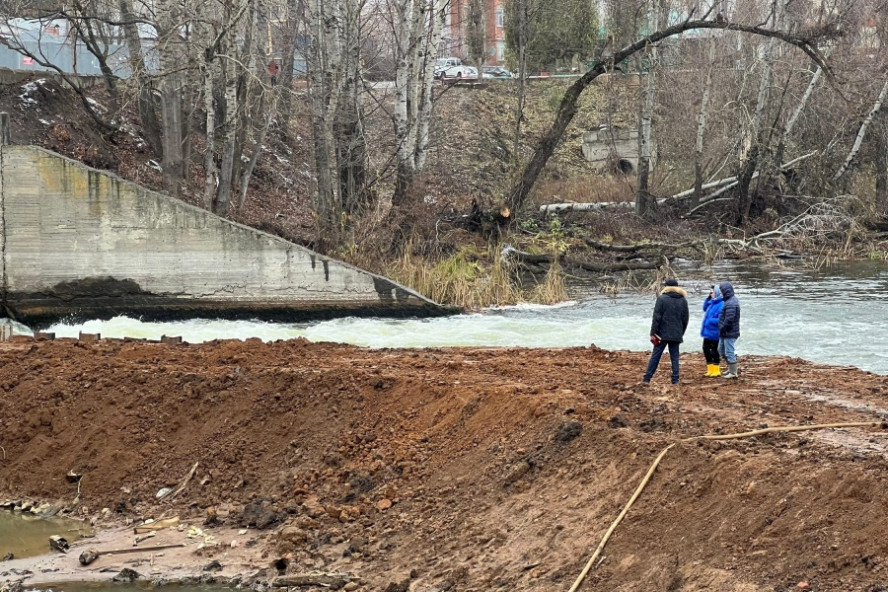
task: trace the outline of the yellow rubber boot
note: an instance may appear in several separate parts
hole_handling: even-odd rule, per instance
[[[708,364],[707,367],[707,372],[706,377],[717,377],[721,375],[719,366],[716,364]]]

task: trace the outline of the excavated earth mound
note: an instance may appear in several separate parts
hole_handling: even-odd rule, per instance
[[[744,357],[739,381],[702,378],[705,363],[699,353],[683,356],[684,384],[666,387],[666,364],[649,388],[636,386],[647,354],[594,348],[373,350],[299,340],[266,344],[256,340],[177,345],[124,341],[16,341],[0,346],[0,497],[54,501],[97,521],[99,528],[176,515],[205,536],[245,528],[253,554],[234,569],[255,579],[320,570],[355,574],[365,590],[567,590],[662,448],[675,443],[589,573],[580,590],[635,591],[888,590],[888,431],[882,426],[769,434],[735,440],[677,442],[690,436],[733,433],[770,426],[876,421],[886,418],[886,378],[854,369],[829,367],[786,358]],[[228,546],[199,545],[176,532],[200,562],[226,556]],[[158,489],[185,485],[181,493],[157,500]],[[68,471],[83,474],[77,503],[77,486],[65,478]]]

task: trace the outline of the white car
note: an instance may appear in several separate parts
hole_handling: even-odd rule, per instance
[[[440,78],[445,70],[451,67],[456,66],[462,65],[461,59],[453,57],[448,57],[446,58],[441,58],[437,59],[435,65],[434,74],[435,78]]]
[[[474,79],[478,78],[478,71],[475,67],[464,65],[458,65],[445,69],[442,73],[441,77],[444,79],[455,79],[459,80],[470,79]]]

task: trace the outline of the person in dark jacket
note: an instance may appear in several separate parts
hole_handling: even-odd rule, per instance
[[[734,288],[730,282],[722,282],[719,287],[722,293],[724,301],[719,317],[719,343],[718,348],[719,354],[728,362],[728,371],[722,375],[723,378],[736,379],[739,373],[738,362],[735,350],[735,344],[740,335],[740,303],[734,292]]]
[[[701,329],[701,337],[703,337],[703,350],[707,365],[706,377],[717,377],[721,375],[719,366],[720,356],[718,349],[719,341],[719,318],[723,305],[723,299],[719,286],[712,286],[710,293],[702,305],[704,316]]]
[[[679,345],[682,341],[689,322],[689,314],[686,291],[678,286],[678,282],[673,278],[668,278],[664,283],[664,288],[658,297],[655,305],[650,333],[651,341],[654,345],[648,367],[643,379],[644,385],[649,383],[659,364],[663,352],[668,346],[672,369],[671,382],[676,385],[679,381]]]

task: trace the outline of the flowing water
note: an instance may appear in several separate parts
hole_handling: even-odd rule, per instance
[[[312,341],[333,341],[372,347],[490,346],[557,347],[595,345],[608,349],[646,350],[654,294],[625,293],[613,298],[582,290],[575,301],[554,306],[520,305],[437,319],[392,320],[348,318],[308,324],[280,324],[244,321],[193,320],[180,322],[151,323],[123,317],[80,324],[59,324],[49,329],[61,337],[76,337],[80,331],[111,337],[136,337],[159,339],[162,335],[179,336],[192,343],[217,339],[258,337],[266,341],[304,337]],[[888,265],[865,262],[818,271],[783,268],[766,269],[725,265],[703,269],[689,269],[679,272],[683,285],[689,292],[691,319],[683,351],[701,351],[699,329],[702,318],[701,305],[711,283],[727,279],[733,282],[742,307],[741,337],[737,343],[738,355],[749,354],[787,355],[830,364],[854,366],[881,374],[888,374],[888,277]]]

